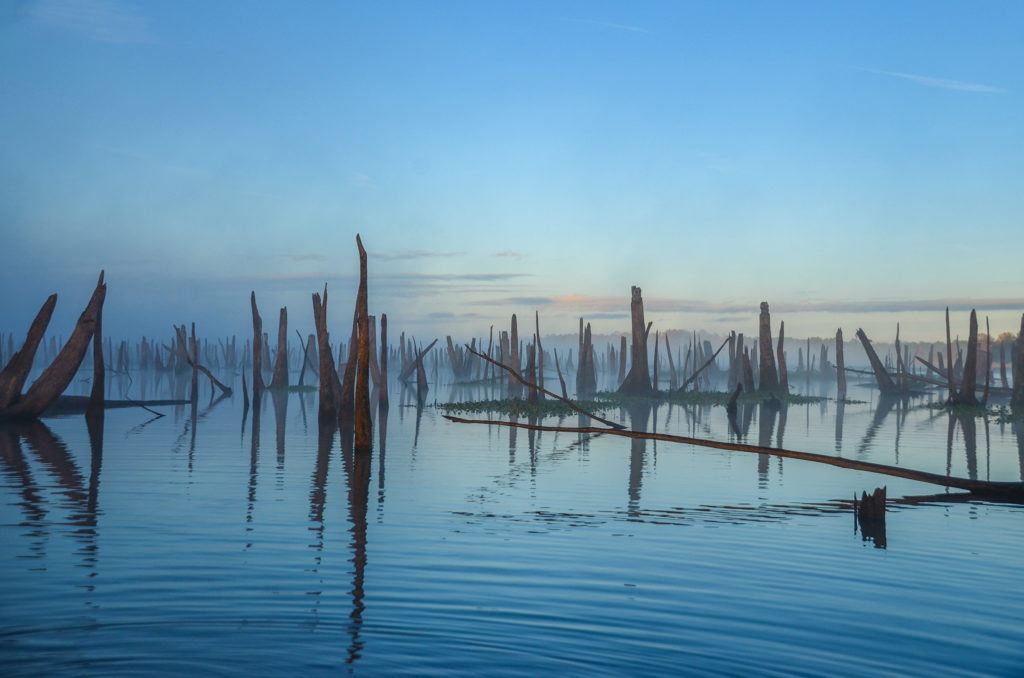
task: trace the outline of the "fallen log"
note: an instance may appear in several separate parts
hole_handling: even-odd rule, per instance
[[[838,467],[896,477],[947,487],[965,490],[977,496],[989,496],[1017,501],[1024,501],[1024,482],[1007,482],[985,481],[949,476],[888,465],[820,454],[740,443],[733,443],[660,433],[590,427],[565,427],[496,420],[473,420],[447,415],[441,415],[455,423],[494,425],[539,431],[584,434],[601,433],[635,439],[642,439],[693,445],[708,448],[754,453],[821,463]]]
[[[90,406],[90,396],[59,396],[40,416],[46,417],[87,413]],[[139,401],[128,399],[120,399],[118,400],[104,400],[102,404],[103,409],[116,409],[138,407],[145,409],[156,406],[174,406],[187,405],[192,402],[187,399],[163,399]],[[157,412],[158,416],[165,416]]]

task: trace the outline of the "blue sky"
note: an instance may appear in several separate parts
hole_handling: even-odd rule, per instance
[[[388,313],[393,332],[469,337],[538,309],[547,332],[572,332],[581,313],[601,332],[626,330],[630,284],[641,285],[656,327],[753,331],[760,300],[768,300],[790,336],[831,335],[838,326],[890,339],[899,320],[907,339],[938,339],[946,303],[952,302],[964,334],[970,306],[991,317],[993,333],[1017,329],[1024,302],[1023,189],[1024,5],[1014,2],[797,3],[708,2],[133,2],[129,0],[32,0],[5,3],[0,15],[0,329],[22,333],[48,293],[60,293],[55,329],[71,327],[100,268],[107,270],[106,330],[116,336],[171,335],[171,324],[195,320],[206,336],[248,333],[248,292],[255,289],[265,319],[287,304],[294,327],[311,330],[310,293],[330,283],[332,330],[347,336],[357,274],[354,235],[360,232],[371,255],[371,311]]]

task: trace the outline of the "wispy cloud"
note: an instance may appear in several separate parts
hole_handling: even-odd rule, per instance
[[[509,250],[497,252],[490,255],[491,257],[502,258],[515,258],[520,259],[525,257],[526,255],[520,252]]]
[[[611,29],[637,33],[650,33],[647,29],[631,25],[622,24],[598,20],[581,18],[558,18],[559,21],[596,26]]]
[[[149,20],[134,8],[114,0],[38,0],[28,8],[28,15],[30,19],[44,26],[66,31],[96,42],[112,44],[134,44],[155,42],[149,26]]]
[[[466,252],[458,251],[444,252],[421,250],[408,250],[395,253],[381,253],[373,252],[370,256],[377,259],[390,260],[407,260],[431,258],[449,258],[464,255]]]
[[[372,177],[362,172],[351,172],[349,179],[349,183],[353,186],[360,188],[372,188],[376,186],[376,184]]]
[[[1004,94],[1007,90],[987,85],[970,83],[944,78],[939,78],[913,74],[865,68],[860,68],[859,70],[880,75],[904,79],[921,85],[967,92]]]
[[[301,253],[299,254],[286,255],[291,261],[298,262],[305,262],[309,261],[316,262],[326,262],[327,258],[325,255],[317,253]]]
[[[1017,310],[1024,308],[1024,298],[939,298],[934,299],[875,300],[855,301],[826,301],[787,303],[783,302],[770,304],[771,312],[779,314],[812,313],[848,313],[852,314],[879,313],[943,312],[947,306],[953,311],[964,312],[974,309],[978,311],[994,311]],[[511,305],[548,306],[585,313],[610,313],[627,309],[629,304],[629,296],[594,296],[572,294],[563,296],[541,297],[510,297],[499,299],[482,300],[477,303]],[[644,299],[645,311],[662,313],[707,313],[723,315],[756,315],[759,311],[759,300],[748,303],[728,302],[710,302],[687,299],[650,297]]]
[[[514,273],[472,273],[460,274],[438,273],[434,274],[426,273],[408,273],[406,274],[400,274],[394,277],[413,280],[434,281],[501,281],[518,278],[528,277],[532,274]]]

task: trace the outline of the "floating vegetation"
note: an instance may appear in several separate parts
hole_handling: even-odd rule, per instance
[[[1004,405],[989,407],[980,405],[950,404],[947,401],[923,404],[923,408],[950,413],[955,416],[966,417],[986,418],[998,423],[1017,423],[1024,422],[1024,411],[1015,411],[1012,407]]]
[[[507,416],[540,418],[547,417],[563,417],[577,414],[568,405],[562,402],[550,399],[540,400],[534,403],[522,398],[509,398],[478,401],[470,401],[439,404],[435,406],[446,414],[502,414]],[[577,406],[590,412],[599,412],[618,407],[616,403],[593,400],[577,402]]]

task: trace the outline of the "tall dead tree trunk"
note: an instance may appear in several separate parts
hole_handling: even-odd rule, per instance
[[[327,328],[327,287],[325,283],[322,303],[319,294],[313,292],[312,301],[319,356],[319,407],[318,418],[320,425],[333,424],[338,415],[338,403],[340,388],[332,352],[329,343],[329,334]]]
[[[42,306],[30,327],[24,343],[19,351],[12,353],[6,366],[0,374],[0,412],[14,404],[20,396],[33,364],[38,347],[43,338],[57,300],[57,293],[49,296]]]
[[[963,375],[960,389],[954,401],[956,404],[967,405],[977,405],[978,401],[976,397],[977,364],[978,326],[976,312],[973,308],[970,315],[969,335],[966,358],[964,362]]]
[[[95,327],[92,340],[93,348],[93,381],[88,405],[86,411],[86,418],[92,420],[102,417],[104,411],[105,391],[105,370],[103,352],[102,313],[102,304],[97,312]],[[101,271],[97,285],[104,286],[104,271]]]
[[[287,340],[287,308],[285,307],[280,309],[279,318],[279,325],[277,341],[277,350],[270,388],[274,390],[287,390],[289,383],[289,374]]]
[[[508,386],[509,394],[514,397],[519,395],[522,389],[522,385],[515,376],[521,374],[521,360],[518,335],[517,320],[516,314],[512,314],[510,334],[510,342],[509,365],[513,368],[515,375],[509,374]]]
[[[659,332],[656,330],[655,347],[653,365],[652,386],[652,390],[657,393],[658,389],[659,355]]]
[[[777,359],[779,379],[779,390],[781,393],[788,394],[788,373],[785,359],[784,346],[784,321],[780,321],[780,328],[777,349]]]
[[[537,367],[538,379],[536,383],[543,389],[544,387],[544,357],[542,344],[539,327],[539,312],[535,311],[535,324],[536,334],[535,338],[537,357]],[[537,392],[539,400],[544,397],[542,392]]]
[[[841,328],[838,328],[836,335],[836,349],[837,371],[837,381],[839,398],[844,400],[847,387],[844,362],[843,337]]]
[[[1014,343],[1014,349],[1012,355],[1012,368],[1013,390],[1011,400],[1012,405],[1016,408],[1024,407],[1024,313],[1022,315],[1019,335]]]
[[[649,396],[652,392],[652,385],[647,358],[647,350],[646,343],[649,330],[649,326],[645,324],[644,312],[641,288],[637,286],[631,286],[631,318],[632,330],[631,369],[617,391],[622,394],[637,396]]]
[[[368,451],[372,448],[372,418],[370,408],[370,370],[369,365],[370,341],[368,307],[367,256],[359,235],[357,233],[356,240],[359,253],[360,267],[360,281],[357,299],[358,338],[357,357],[357,377],[355,387],[355,428],[354,447],[357,452]]]
[[[354,426],[355,408],[355,388],[358,353],[357,349],[359,324],[358,319],[358,292],[357,295],[357,303],[353,315],[352,328],[345,366],[340,382],[339,403],[339,410],[338,414],[339,424],[343,429]]]
[[[779,381],[773,352],[769,306],[767,302],[761,302],[760,306],[759,329],[759,390],[767,392],[774,393],[779,390]]]
[[[875,376],[879,389],[884,393],[897,394],[901,392],[896,386],[882,364],[870,342],[863,330],[859,328],[856,333],[867,355]]]
[[[956,393],[954,380],[952,350],[949,313],[949,308],[947,305],[945,318],[946,326],[946,337],[947,363],[948,399],[949,402],[954,402],[956,398]],[[940,363],[940,368],[943,366]]]
[[[254,406],[258,408],[261,394],[266,387],[263,379],[262,370],[262,363],[264,351],[263,344],[263,338],[262,319],[258,311],[254,290],[251,293],[251,307],[253,323],[253,357],[252,355],[253,369],[252,385]]]
[[[627,342],[625,336],[621,336],[620,339],[619,362],[619,368],[617,380],[617,384],[621,385],[625,378],[626,373],[627,351]]]
[[[49,298],[34,321],[22,350],[15,354],[0,376],[0,389],[12,394],[4,396],[9,405],[0,408],[0,418],[29,417],[38,417],[63,393],[74,377],[92,340],[98,315],[101,311],[106,293],[106,287],[102,275],[85,309],[79,318],[69,339],[51,363],[38,377],[23,396],[19,393],[31,369],[35,350],[47,325],[56,300],[56,294]],[[39,338],[32,336],[35,330],[39,330]]]
[[[387,333],[387,315],[382,313],[380,322],[381,328],[380,369],[380,378],[378,404],[379,411],[386,412],[389,408],[388,382],[387,378],[388,356]],[[381,444],[383,450],[383,441]]]

